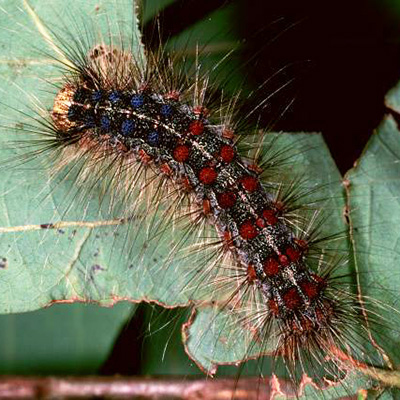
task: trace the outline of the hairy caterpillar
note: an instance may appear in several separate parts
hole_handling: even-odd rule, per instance
[[[121,34],[122,26],[118,19],[116,34],[112,33],[113,21],[107,21],[105,34],[98,36],[96,27],[89,28],[89,36],[73,36],[74,24],[64,27],[66,38],[53,31],[58,55],[67,67],[67,77],[58,81],[51,119],[36,121],[46,126],[25,122],[20,131],[44,134],[38,142],[31,140],[31,146],[38,145],[37,156],[58,157],[58,164],[52,167],[62,183],[80,183],[60,195],[58,185],[51,194],[60,197],[59,205],[67,208],[44,222],[34,208],[36,221],[30,229],[72,229],[68,237],[54,237],[52,230],[44,233],[43,241],[54,240],[58,247],[64,241],[79,242],[79,251],[91,251],[99,240],[112,243],[109,254],[101,254],[102,262],[89,262],[72,247],[70,254],[67,245],[61,263],[45,254],[41,263],[47,270],[59,268],[68,278],[66,285],[57,285],[51,295],[54,300],[67,299],[98,300],[106,302],[123,298],[148,299],[171,305],[214,302],[228,312],[227,319],[218,325],[219,318],[225,318],[224,313],[205,310],[186,331],[203,321],[199,341],[210,344],[209,349],[214,354],[222,333],[218,331],[211,342],[207,337],[209,326],[225,327],[230,333],[223,341],[230,343],[234,335],[241,337],[244,354],[225,362],[233,362],[258,353],[277,351],[273,343],[267,352],[263,337],[272,332],[278,339],[278,352],[289,365],[289,377],[296,383],[294,364],[302,371],[315,365],[337,378],[347,372],[346,358],[358,355],[365,347],[349,340],[347,326],[361,339],[368,339],[366,331],[357,334],[351,318],[362,325],[357,297],[330,280],[330,269],[335,270],[335,261],[327,261],[331,244],[322,250],[312,247],[313,218],[317,215],[313,203],[302,214],[297,211],[298,204],[284,201],[285,197],[298,197],[292,177],[284,185],[285,172],[277,172],[276,161],[287,157],[293,144],[280,144],[283,139],[258,135],[245,137],[241,143],[233,142],[230,121],[235,99],[217,106],[209,104],[210,117],[205,115],[207,76],[197,69],[193,78],[176,76],[176,67],[166,66],[158,55],[142,57],[140,45],[135,46]],[[85,232],[101,226],[112,226],[106,233],[125,237],[122,241]],[[116,279],[111,293],[103,293],[102,289],[113,276],[123,276],[123,283]],[[314,345],[310,356],[317,360],[303,360],[296,346],[307,352],[307,345]],[[272,279],[283,279],[281,270],[291,271],[292,278],[279,285]],[[92,221],[89,217],[100,213],[117,217]],[[238,200],[243,214],[220,210],[231,209]],[[192,165],[185,165],[193,148],[198,150]],[[248,244],[262,235],[264,240],[257,248]],[[144,277],[145,272],[158,279],[153,286]],[[77,258],[81,265],[73,272],[68,271]],[[260,161],[258,166],[243,160],[242,156]],[[76,197],[84,204],[85,216],[77,206]],[[272,236],[267,231],[272,226],[279,226]],[[196,343],[188,351],[197,351],[202,343]],[[260,174],[268,176],[267,184],[261,183]],[[306,254],[312,265],[310,270],[305,266]],[[269,167],[273,167],[274,177],[268,177]],[[232,232],[225,233],[225,226],[232,226]],[[25,238],[18,238],[12,245],[16,246]],[[324,367],[324,359],[327,355],[331,358]],[[200,361],[204,369],[213,367]],[[344,345],[332,336],[342,337]],[[277,326],[277,333],[267,323]],[[225,177],[216,187],[219,176]],[[101,210],[95,209],[100,200]],[[234,188],[228,190],[226,181]],[[235,131],[243,129],[239,123]],[[137,292],[132,296],[132,285]]]

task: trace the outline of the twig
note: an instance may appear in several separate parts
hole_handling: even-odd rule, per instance
[[[4,377],[0,379],[0,399],[67,399],[71,398],[78,399],[84,399],[96,397],[119,399],[139,399],[159,400],[163,399],[186,400],[228,400],[234,398],[240,400],[248,400],[253,399],[262,400],[270,398],[269,388],[257,378],[225,379],[189,379],[185,380],[170,378],[166,379],[144,378],[112,377]]]

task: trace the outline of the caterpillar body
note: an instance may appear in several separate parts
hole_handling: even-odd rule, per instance
[[[274,374],[283,366],[295,389],[284,392],[277,378],[271,380],[270,397],[284,395],[300,397],[307,382],[319,387],[312,396],[328,396],[337,397],[350,392],[345,383],[351,372],[361,370],[374,377],[375,369],[367,365],[386,363],[385,352],[371,338],[371,326],[379,320],[377,311],[367,317],[368,301],[354,291],[343,254],[349,247],[335,244],[344,234],[322,236],[330,217],[324,217],[322,202],[306,200],[316,189],[303,189],[296,173],[279,172],[283,164],[291,165],[290,148],[280,147],[280,135],[255,132],[249,134],[238,110],[235,96],[226,99],[216,96],[208,75],[195,63],[194,72],[187,71],[162,52],[154,54],[132,44],[138,33],[125,34],[120,23],[116,35],[106,30],[106,34],[98,35],[96,29],[82,38],[75,36],[70,27],[53,28],[36,17],[36,23],[45,39],[58,54],[55,58],[64,74],[57,86],[51,111],[22,126],[19,132],[40,135],[38,140],[29,139],[33,150],[22,157],[55,159],[51,173],[61,177],[61,182],[75,183],[79,194],[72,190],[72,197],[87,201],[100,192],[100,206],[112,215],[122,211],[120,218],[108,220],[109,225],[127,225],[121,250],[128,254],[119,267],[122,271],[135,270],[135,284],[143,293],[140,298],[167,304],[172,292],[177,294],[174,306],[190,303],[205,312],[199,316],[194,314],[183,330],[188,352],[201,368],[212,374],[215,362],[201,360],[197,353],[215,325],[230,332],[225,341],[234,344],[238,335],[247,350],[241,357],[227,362],[237,362],[257,356],[272,355]],[[145,259],[158,259],[148,271],[161,287],[146,291],[138,269]],[[94,277],[103,268],[97,264],[85,277],[98,291],[98,279]],[[131,297],[117,287],[113,287],[111,297],[117,300]],[[212,353],[223,339],[221,332],[214,332],[214,342],[208,350]],[[40,227],[65,229],[69,224],[51,222]],[[34,10],[26,0],[23,5],[29,14],[36,15]],[[202,333],[193,339],[195,328],[198,324]],[[65,294],[56,295],[54,301],[66,300]],[[261,382],[258,392],[261,399],[265,390]],[[130,271],[125,280],[133,279]]]

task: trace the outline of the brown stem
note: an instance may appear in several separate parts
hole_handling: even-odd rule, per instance
[[[270,388],[264,381],[260,382],[259,378],[246,378],[238,379],[230,378],[214,380],[208,379],[189,379],[185,380],[170,378],[165,379],[145,378],[114,377],[3,377],[0,380],[0,399],[64,399],[69,398],[82,399],[103,397],[117,399],[155,399],[160,400],[164,399],[187,400],[224,400],[234,398],[240,400],[265,400],[270,398]]]

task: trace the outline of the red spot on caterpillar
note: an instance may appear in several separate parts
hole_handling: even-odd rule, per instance
[[[247,278],[249,283],[253,283],[256,279],[257,278],[256,273],[256,272],[253,265],[249,264],[247,267]]]
[[[228,191],[230,192],[225,192],[220,194],[217,196],[217,200],[219,205],[222,209],[225,209],[233,207],[236,201],[236,197],[235,193]]]
[[[217,177],[217,173],[213,167],[205,167],[201,169],[199,173],[199,179],[202,183],[207,185],[211,184],[215,181]]]
[[[256,225],[261,229],[263,229],[266,225],[265,220],[262,218],[258,218],[256,221]]]
[[[222,131],[222,137],[228,139],[233,139],[234,135],[234,131],[231,129],[227,128]]]
[[[259,167],[259,166],[255,164],[252,164],[247,167],[247,168],[252,171],[257,173],[258,174],[262,173],[263,172],[262,168]]]
[[[290,260],[289,259],[286,255],[280,254],[279,257],[279,263],[280,261],[281,265],[286,266],[290,264]]]
[[[275,258],[271,257],[265,261],[263,265],[263,269],[267,276],[271,277],[274,276],[279,273],[280,268],[280,264],[279,263]]]
[[[320,287],[325,287],[327,282],[326,283],[326,279],[323,278],[316,274],[311,274],[311,276],[314,280],[315,281],[319,284]]]
[[[197,106],[193,108],[193,110],[194,114],[199,115],[203,115],[201,116],[207,117],[209,114],[209,110],[206,108],[202,106]]]
[[[308,243],[304,240],[295,238],[294,240],[294,244],[295,242],[303,251],[303,252],[307,250],[308,248]]]
[[[226,163],[231,163],[235,156],[235,152],[234,150],[231,146],[227,145],[223,145],[221,148],[220,152],[220,156],[222,160]]]
[[[278,218],[276,215],[276,211],[271,209],[272,210],[263,210],[262,215],[269,225],[274,225],[278,222]]]
[[[174,100],[175,101],[179,101],[180,97],[180,92],[178,91],[170,91],[163,97],[166,99]]]
[[[190,150],[188,146],[184,145],[180,145],[176,146],[173,152],[173,158],[178,162],[184,162],[189,158]]]
[[[223,234],[223,240],[224,240],[227,247],[230,247],[232,244],[232,236],[229,230],[225,230]]]
[[[253,192],[258,189],[259,184],[258,180],[254,177],[250,176],[245,176],[240,179],[240,182],[246,191],[251,192],[249,193]]]
[[[241,237],[246,240],[250,240],[254,238],[258,235],[258,232],[256,226],[250,221],[246,221],[240,226],[239,231]]]
[[[300,288],[301,288],[304,294],[308,299],[312,300],[316,298],[319,295],[320,291],[319,285],[317,283],[310,281],[305,281],[300,284]]]
[[[121,142],[118,142],[116,145],[117,152],[118,151],[123,153],[127,153],[128,151],[128,149],[126,145]]]
[[[301,258],[302,254],[302,251],[298,249],[296,249],[292,247],[288,247],[285,252],[286,254],[292,262],[296,262],[297,261]]]
[[[274,299],[270,299],[269,301],[268,299],[268,307],[271,313],[275,316],[277,316],[279,313],[279,308],[278,304]]]
[[[189,131],[194,135],[198,135],[202,134],[204,130],[204,126],[203,122],[199,120],[196,120],[192,122],[189,127]]]
[[[204,199],[203,202],[203,213],[206,215],[210,214],[211,210],[211,204],[209,200],[208,199]]]
[[[302,300],[300,296],[295,287],[292,288],[286,291],[282,297],[285,305],[288,309],[293,310],[294,310],[300,307],[302,303]]]
[[[160,171],[164,174],[170,176],[171,176],[173,171],[172,171],[171,167],[167,164],[165,163],[160,166]]]
[[[186,177],[184,178],[183,178],[181,183],[183,187],[183,189],[187,192],[191,192],[193,188],[188,178]]]
[[[143,149],[140,149],[138,153],[140,160],[145,164],[149,164],[151,162],[152,158],[151,156],[146,153]]]

